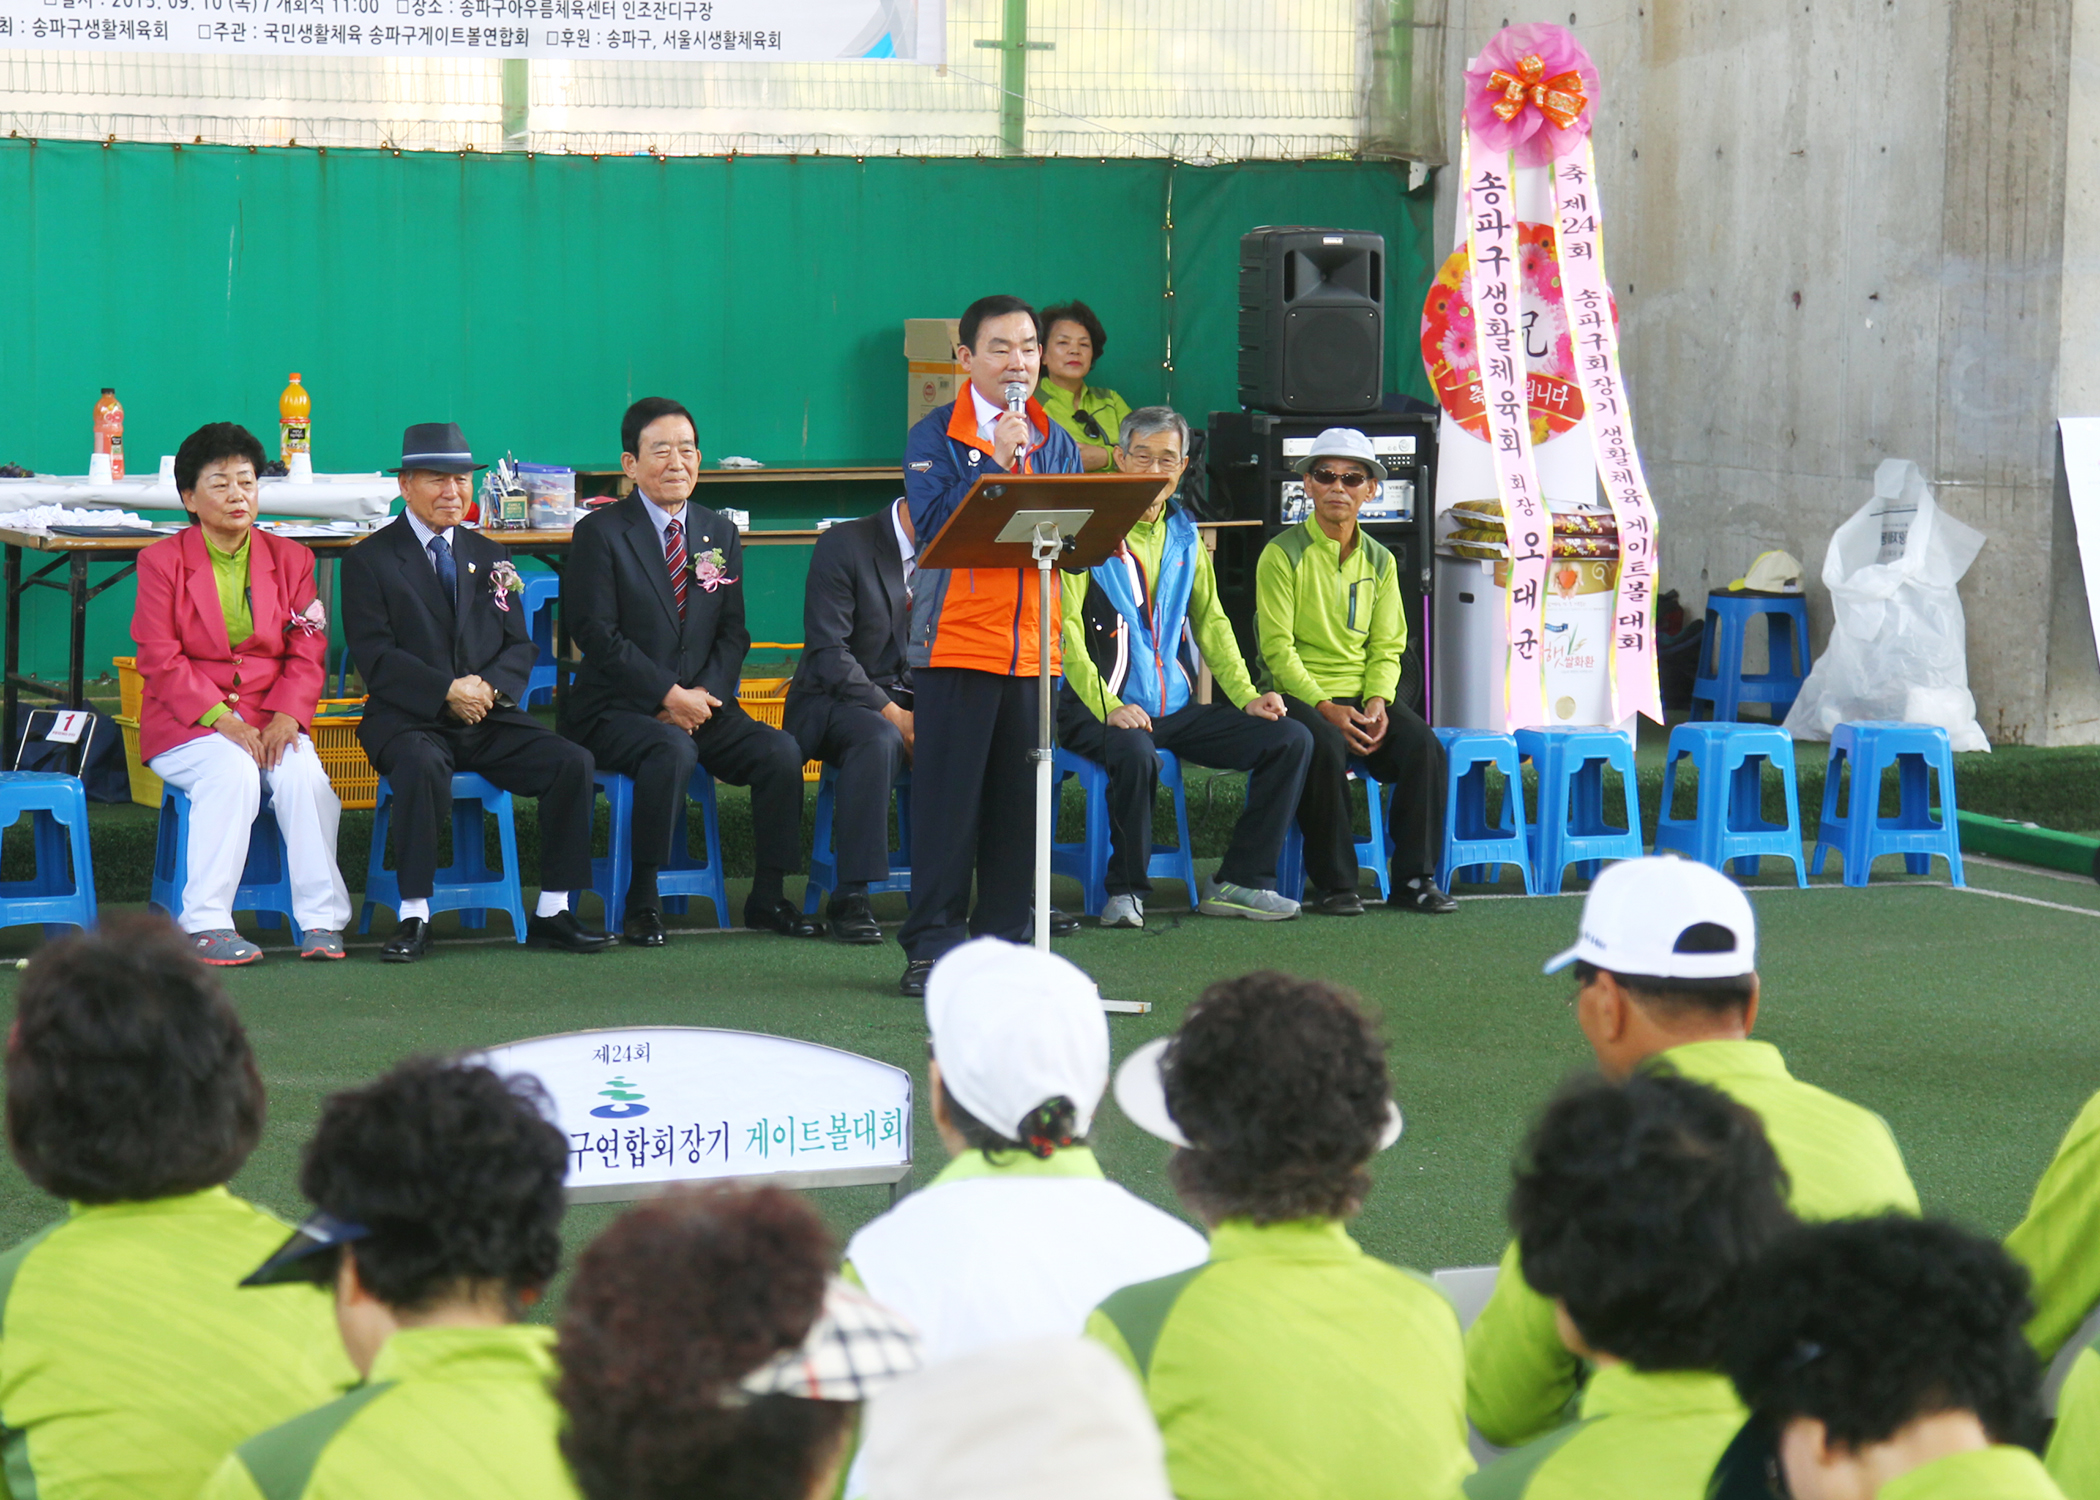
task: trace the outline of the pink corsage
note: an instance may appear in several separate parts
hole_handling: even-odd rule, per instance
[[[327,626],[326,610],[317,597],[307,605],[304,610],[295,612],[290,616],[289,627],[303,636],[310,637],[325,633]]]
[[[705,592],[712,593],[720,588],[735,584],[737,579],[726,574],[726,559],[723,549],[715,548],[695,554],[693,561],[694,579]]]
[[[492,565],[489,572],[492,600],[500,611],[509,612],[511,605],[510,596],[523,590],[522,578],[511,561],[505,560]]]

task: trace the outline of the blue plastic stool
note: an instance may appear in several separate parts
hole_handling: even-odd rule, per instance
[[[289,920],[294,941],[303,943],[304,933],[294,917],[286,846],[266,787],[251,831],[247,860],[230,904],[231,910],[254,912],[258,926],[273,930]],[[180,921],[187,880],[187,839],[192,806],[186,794],[175,787],[166,785],[160,811],[149,903],[165,911],[172,921]]]
[[[23,813],[31,814],[36,873],[31,879],[0,883],[0,927],[40,923],[48,939],[62,937],[67,926],[90,928],[97,924],[97,908],[84,788],[79,778],[55,772],[0,771],[0,839]]]
[[[821,896],[833,890],[838,882],[836,848],[833,828],[836,772],[832,764],[825,762],[820,775],[814,817],[813,842],[803,907],[804,915],[815,914]],[[899,828],[899,845],[890,851],[888,878],[869,883],[868,895],[910,891],[911,829],[911,774],[906,768],[892,786]]]
[[[1938,726],[1884,721],[1841,723],[1833,729],[1812,872],[1821,874],[1828,851],[1837,848],[1843,861],[1843,882],[1848,886],[1866,886],[1875,857],[1901,853],[1909,874],[1928,874],[1934,854],[1947,860],[1952,885],[1966,886],[1959,844],[1954,772],[1947,733]],[[1895,818],[1880,817],[1882,774],[1891,766],[1898,768],[1899,808]],[[1931,818],[1928,772],[1939,772],[1939,821]],[[1846,813],[1838,814],[1840,783],[1848,766],[1851,774]]]
[[[550,606],[560,597],[561,575],[551,572],[521,574],[523,585],[521,601],[530,634],[538,648],[538,656],[530,672],[522,706],[528,708],[539,702],[552,701],[557,681],[554,610]]]
[[[1106,880],[1111,851],[1111,830],[1106,805],[1108,774],[1104,766],[1060,747],[1052,763],[1058,792],[1053,807],[1060,804],[1064,779],[1077,776],[1084,796],[1084,838],[1080,843],[1052,843],[1051,864],[1053,872],[1077,879],[1083,888],[1085,915],[1098,917],[1107,899]],[[1180,878],[1185,884],[1192,910],[1199,902],[1188,824],[1184,782],[1178,758],[1170,751],[1155,750],[1159,765],[1159,784],[1171,790],[1180,845],[1154,844],[1148,858],[1147,875],[1152,878]]]
[[[690,777],[687,793],[689,802],[699,804],[703,817],[705,861],[696,861],[690,847],[690,825],[682,818],[674,829],[668,861],[658,872],[657,887],[663,910],[678,914],[687,912],[689,897],[702,897],[713,903],[721,930],[732,928],[721,849],[714,778],[705,766],[697,766]],[[608,855],[593,859],[590,890],[603,902],[605,927],[613,932],[624,918],[626,897],[632,878],[632,825],[634,786],[631,777],[601,770],[594,775],[597,788],[606,796],[609,812]]]
[[[1805,887],[1793,743],[1785,729],[1771,724],[1711,722],[1679,724],[1671,731],[1654,850],[1673,850],[1720,870],[1731,860],[1737,879],[1755,878],[1765,854],[1792,859],[1798,887]],[[1785,795],[1786,822],[1770,823],[1762,817],[1762,768],[1767,762],[1780,773]],[[1673,816],[1675,784],[1679,766],[1688,757],[1697,773],[1695,816],[1684,820]]]
[[[1754,596],[1711,593],[1708,597],[1699,671],[1692,690],[1692,712],[1696,719],[1701,701],[1707,704],[1713,721],[1736,721],[1743,703],[1768,703],[1773,723],[1783,720],[1799,693],[1808,669],[1808,621],[1805,602],[1800,596]],[[1743,665],[1749,623],[1761,615],[1767,622],[1768,671],[1745,675]]]
[[[1475,729],[1438,727],[1435,732],[1447,755],[1446,811],[1441,854],[1436,874],[1437,884],[1448,892],[1455,876],[1492,883],[1500,881],[1502,864],[1515,864],[1527,894],[1534,894],[1519,752],[1513,735]],[[1492,826],[1486,816],[1486,778],[1489,768],[1500,770],[1506,781],[1502,817]]]
[[[1354,845],[1360,871],[1368,868],[1374,872],[1382,901],[1390,896],[1390,855],[1381,786],[1362,762],[1350,761],[1348,777],[1362,782],[1366,789],[1369,835]],[[1277,891],[1289,899],[1302,901],[1305,886],[1303,835],[1294,817],[1287,827],[1285,839],[1278,860]]]
[[[1520,756],[1531,760],[1538,772],[1538,817],[1530,832],[1530,849],[1536,891],[1550,895],[1561,893],[1566,865],[1574,862],[1583,878],[1593,879],[1606,860],[1637,858],[1644,853],[1637,793],[1637,775],[1631,734],[1607,728],[1550,727],[1517,730],[1515,737]],[[1623,777],[1626,826],[1616,827],[1604,821],[1603,771],[1609,766]]]
[[[473,929],[483,928],[490,910],[509,914],[518,944],[527,942],[527,928],[522,894],[512,798],[476,773],[455,773],[451,780],[453,864],[436,871],[429,903],[432,914],[450,909],[460,912],[460,926]],[[398,911],[401,900],[397,873],[384,865],[390,823],[392,791],[389,779],[382,774],[377,785],[371,852],[358,931],[368,934],[375,905]],[[485,861],[484,815],[493,815],[498,822],[503,870],[490,872]]]

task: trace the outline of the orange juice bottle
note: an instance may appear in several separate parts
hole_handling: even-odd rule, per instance
[[[103,387],[93,410],[94,453],[110,455],[112,480],[121,480],[125,475],[122,437],[124,417],[123,408],[110,387]]]
[[[289,378],[290,382],[280,397],[280,458],[288,465],[294,454],[310,454],[311,426],[311,405],[309,393],[302,385],[300,375],[294,371]]]

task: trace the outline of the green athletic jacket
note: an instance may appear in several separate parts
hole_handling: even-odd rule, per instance
[[[2037,1185],[2027,1216],[2006,1238],[2006,1248],[2030,1269],[2036,1311],[2027,1333],[2043,1361],[2051,1360],[2100,1301],[2100,1256],[2093,1247],[2100,1243],[2100,1095],[2093,1097],[2077,1116]]]
[[[1792,1077],[1777,1049],[1765,1042],[1716,1040],[1687,1044],[1659,1054],[1643,1066],[1667,1069],[1717,1088],[1757,1114],[1790,1181],[1790,1206],[1803,1219],[1823,1220],[1888,1211],[1918,1212],[1919,1202],[1888,1124],[1870,1111]],[[1495,1290],[1466,1336],[1467,1412],[1488,1442],[1511,1448],[1545,1434],[1561,1422],[1580,1383],[1581,1363],[1567,1351],[1556,1330],[1552,1304],[1525,1283],[1514,1242],[1505,1252]]]
[[[577,1500],[577,1493],[556,1442],[561,1418],[550,1389],[555,1373],[551,1328],[511,1324],[500,1328],[431,1327],[398,1331],[379,1350],[366,1383],[347,1395],[245,1442],[224,1462],[197,1500],[517,1500]]]
[[[341,1393],[357,1378],[341,1347],[328,1294],[305,1285],[244,1289],[237,1285],[291,1233],[281,1220],[219,1187],[193,1194],[140,1202],[72,1207],[68,1217],[0,1257],[0,1429],[7,1492],[18,1500],[189,1500],[228,1452],[251,1435]]]
[[[2005,1445],[1951,1455],[1922,1465],[1882,1485],[1875,1500],[2064,1500],[2064,1495],[2045,1470],[2041,1462],[2027,1449]]]
[[[1580,1420],[1500,1458],[1470,1477],[1462,1487],[1466,1500],[1704,1500],[1714,1467],[1748,1416],[1726,1378],[1709,1372],[1685,1371],[1642,1373],[1624,1364],[1600,1367],[1583,1391]]]
[[[1092,1315],[1086,1331],[1126,1361],[1139,1378],[1164,1438],[1171,1488],[1183,1500],[1446,1500],[1471,1468],[1463,1408],[1463,1353],[1456,1311],[1428,1279],[1366,1255],[1338,1221],[1304,1220],[1263,1227],[1231,1220],[1212,1231],[1210,1260],[1198,1268],[1117,1291]]]
[[[1257,563],[1256,596],[1259,642],[1265,670],[1265,686],[1310,704],[1334,698],[1394,698],[1407,639],[1397,563],[1391,551],[1362,531],[1349,558],[1342,560],[1339,545],[1309,519],[1281,533],[1265,546]]]

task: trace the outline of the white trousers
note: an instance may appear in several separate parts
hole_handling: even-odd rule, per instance
[[[180,926],[189,933],[233,928],[231,904],[245,865],[265,779],[286,848],[294,918],[301,930],[343,931],[351,914],[350,899],[336,860],[340,804],[310,738],[302,732],[272,771],[262,771],[248,754],[224,736],[213,731],[153,758],[150,769],[190,798],[186,885],[181,895]]]

